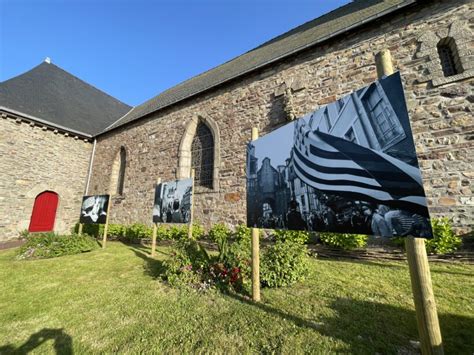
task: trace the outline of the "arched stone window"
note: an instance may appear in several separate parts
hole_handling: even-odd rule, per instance
[[[213,188],[213,178],[214,156],[214,139],[211,130],[204,123],[200,121],[197,126],[195,135],[192,142],[191,149],[191,168],[195,170],[195,185],[209,188]]]
[[[196,192],[205,192],[210,190],[219,191],[220,142],[220,135],[218,126],[210,117],[196,116],[189,121],[186,127],[179,149],[179,158],[177,178],[181,179],[189,177],[191,173],[191,169],[195,169],[195,180]]]
[[[419,46],[416,54],[417,58],[424,59],[421,63],[419,81],[424,82],[431,81],[433,86],[437,86],[469,78],[474,77],[474,64],[469,46],[472,36],[472,32],[467,21],[455,21],[447,26],[436,31],[423,31],[423,34],[418,38]]]
[[[456,44],[454,39],[450,37],[445,37],[440,40],[437,45],[437,49],[441,64],[444,76],[447,77],[462,73],[463,71]]]
[[[126,149],[122,146],[115,159],[112,168],[109,192],[112,195],[123,195],[125,178],[126,162]]]

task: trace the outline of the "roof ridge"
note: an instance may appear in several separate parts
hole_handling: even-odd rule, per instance
[[[290,35],[291,32],[294,32],[303,27],[309,24],[317,21],[329,16],[330,15],[337,11],[340,11],[342,8],[347,7],[352,3],[361,0],[350,0],[345,4],[340,6],[320,16],[313,19],[307,21],[271,39],[252,49],[245,53],[244,54],[248,53],[252,51],[265,46],[275,41],[280,40]]]
[[[40,66],[45,62],[41,62],[41,63],[37,65],[34,67],[22,72],[21,73],[11,77],[5,80],[0,82],[0,87],[3,84],[7,83],[8,81],[13,80],[26,74],[32,71]]]
[[[39,66],[43,64],[47,65],[51,65],[83,83],[93,89],[105,95],[106,96],[111,98],[118,102],[131,108],[134,107],[129,105],[109,94],[93,85],[82,79],[64,69],[57,65],[53,63],[42,62]]]

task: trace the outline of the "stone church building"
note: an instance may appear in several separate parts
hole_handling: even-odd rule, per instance
[[[111,223],[151,223],[154,192],[157,179],[164,181],[190,176],[191,169],[195,169],[195,220],[207,226],[218,221],[230,224],[246,223],[246,180],[245,175],[247,143],[251,138],[252,127],[257,127],[261,136],[298,117],[367,85],[377,79],[376,54],[387,49],[391,52],[394,68],[401,72],[415,142],[431,215],[452,217],[458,232],[472,231],[474,222],[473,169],[474,97],[474,5],[472,1],[356,0],[277,37],[234,59],[184,82],[133,108],[113,98],[48,62],[43,63],[24,74],[0,83],[0,168],[0,241],[18,236],[19,231],[31,228],[67,231],[78,221],[82,194],[112,194]]]

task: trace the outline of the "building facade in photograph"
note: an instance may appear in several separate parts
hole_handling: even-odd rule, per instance
[[[261,214],[267,216],[287,204],[292,195],[296,196],[303,212],[318,202],[314,192],[305,188],[297,178],[283,178],[294,173],[289,165],[264,162],[264,168],[256,168],[262,161],[245,164],[252,127],[258,128],[261,137],[296,118],[352,93],[348,98],[339,101],[338,106],[314,118],[313,125],[322,131],[343,136],[350,141],[398,156],[409,164],[409,157],[404,157],[404,145],[410,138],[414,140],[431,217],[451,217],[459,233],[471,232],[474,222],[472,135],[473,130],[474,24],[472,1],[369,0],[352,2],[283,34],[240,56],[163,92],[133,109],[108,96],[79,94],[75,91],[63,90],[67,97],[57,101],[83,99],[85,104],[65,115],[55,113],[59,108],[40,109],[19,93],[31,90],[26,86],[9,84],[22,76],[0,83],[0,105],[2,130],[0,143],[2,174],[0,180],[0,239],[16,238],[19,231],[29,227],[36,198],[42,193],[54,192],[60,195],[57,212],[48,206],[51,196],[44,200],[56,230],[69,228],[78,220],[82,195],[111,195],[110,222],[127,224],[137,222],[150,224],[157,178],[166,181],[187,178],[195,168],[194,219],[208,227],[217,222],[232,224],[247,223],[246,170],[251,169],[251,189],[260,184],[264,191]],[[374,55],[385,49],[391,50],[394,68],[401,74],[413,135],[409,138],[386,102],[387,89],[376,84],[369,86],[365,92],[355,92],[378,79]],[[88,131],[77,122],[101,123]],[[353,119],[340,119],[340,112],[354,112]],[[34,89],[40,92],[48,86],[40,79]],[[55,73],[46,71],[44,76],[56,80]],[[8,100],[8,92],[14,92],[18,100]],[[98,96],[106,101],[97,106]],[[51,92],[51,100],[61,93]],[[63,117],[60,122],[52,119],[57,116]],[[80,115],[90,110],[90,115]]]
[[[393,105],[400,104],[400,100],[390,100],[388,96],[391,92],[389,87],[384,88],[382,83],[377,81],[361,91],[352,93],[345,98],[337,100],[335,105],[328,105],[324,110],[316,112],[310,123],[312,129],[347,139],[362,146],[394,155],[409,163],[415,163],[408,154],[403,154],[412,147],[413,137],[405,132],[411,128],[407,125],[403,126],[397,114]]]

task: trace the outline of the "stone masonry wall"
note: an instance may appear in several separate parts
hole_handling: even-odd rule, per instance
[[[1,168],[0,181],[0,242],[18,237],[19,232],[28,228],[35,198],[38,194],[46,190],[55,191],[59,196],[59,203],[56,216],[54,231],[59,232],[70,232],[71,227],[78,221],[88,168],[92,144],[79,139],[33,125],[2,113],[0,120],[0,164]]]
[[[298,117],[368,84],[377,79],[374,54],[387,47],[391,51],[395,68],[401,71],[413,131],[431,215],[452,217],[460,233],[472,230],[474,218],[473,173],[473,91],[474,81],[472,77],[437,87],[423,79],[427,64],[432,62],[428,56],[417,57],[420,45],[418,39],[427,31],[447,31],[452,21],[465,21],[466,31],[473,30],[473,2],[444,1],[429,4],[386,17],[357,31],[353,31],[270,67],[261,70],[206,94],[190,99],[99,137],[93,169],[91,186],[94,193],[106,193],[110,184],[110,176],[113,161],[122,144],[127,151],[127,166],[123,196],[114,198],[111,210],[111,223],[141,222],[150,224],[154,194],[154,185],[157,178],[167,181],[176,178],[178,166],[178,149],[187,124],[195,116],[211,118],[220,128],[220,144],[219,190],[195,195],[195,219],[206,225],[219,221],[231,224],[246,223],[245,161],[246,145],[251,136],[251,127],[258,127],[261,137],[285,123],[282,96],[276,95],[285,83],[288,87],[297,82],[300,89],[294,92],[293,102]],[[470,35],[470,41],[462,45],[473,55],[474,43]],[[472,55],[468,61],[472,64]]]

